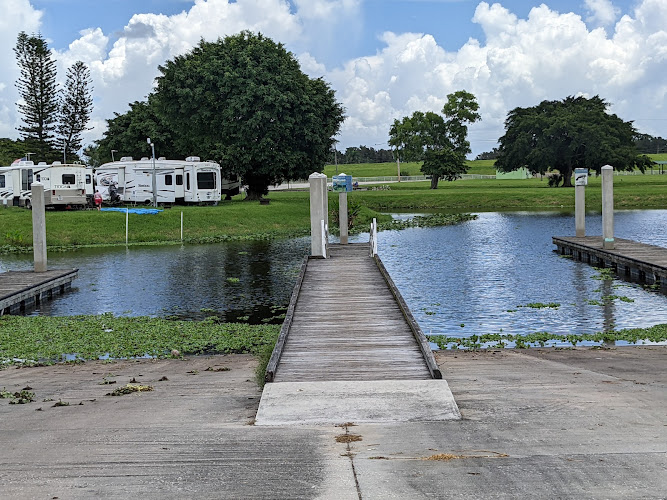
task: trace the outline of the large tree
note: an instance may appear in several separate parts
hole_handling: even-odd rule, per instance
[[[533,173],[543,174],[548,170],[558,170],[564,181],[564,186],[571,187],[571,176],[575,168],[588,168],[599,173],[602,166],[609,163],[617,170],[631,170],[636,166],[643,171],[647,160],[638,156],[633,140],[636,132],[631,122],[625,122],[617,116],[607,112],[608,103],[597,95],[591,98],[569,96],[561,101],[544,101],[536,106],[525,108],[516,108],[509,112],[505,123],[506,133],[500,138],[499,154],[495,164],[498,170],[508,172],[524,167]]]
[[[115,117],[107,120],[107,128],[102,139],[96,141],[95,146],[87,148],[85,153],[93,164],[98,165],[112,160],[111,150],[115,151],[113,158],[118,159],[124,156],[139,158],[151,155],[151,148],[147,143],[147,137],[155,144],[156,155],[174,159],[191,155],[201,155],[208,158],[202,149],[183,150],[179,149],[172,131],[156,113],[152,100],[145,102],[136,101],[130,104],[130,110],[123,114],[115,113]]]
[[[467,124],[479,121],[478,105],[474,95],[463,90],[449,94],[442,110],[444,117],[438,113],[417,111],[401,120],[395,120],[389,132],[390,138],[389,143],[405,161],[423,161],[421,172],[431,176],[431,189],[436,189],[441,178],[452,181],[458,178],[467,171],[466,156],[470,151],[470,145],[467,139]]]
[[[92,81],[88,67],[82,61],[77,61],[67,71],[66,80],[59,111],[59,123],[57,128],[58,136],[58,146],[62,145],[67,156],[73,156],[81,149],[82,133],[86,130],[93,104],[92,93]]]
[[[322,79],[311,79],[302,72],[295,57],[282,46],[263,36],[248,31],[213,42],[201,41],[190,53],[177,57],[161,66],[154,98],[158,111],[178,138],[178,148],[204,152],[203,156],[219,161],[224,173],[240,175],[247,186],[248,199],[256,199],[267,193],[269,185],[306,177],[314,171],[322,171],[343,119],[343,108],[335,99],[334,91]]]
[[[53,149],[58,111],[58,91],[56,83],[56,70],[55,63],[46,41],[41,34],[29,36],[24,32],[20,32],[17,38],[17,43],[14,50],[20,71],[20,76],[16,83],[21,100],[17,105],[25,124],[18,129],[22,138],[39,160],[49,161],[53,159],[55,153]]]

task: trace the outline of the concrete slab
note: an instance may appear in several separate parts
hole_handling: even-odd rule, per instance
[[[360,423],[422,422],[456,420],[462,418],[446,380],[412,380],[408,381],[390,380],[388,381],[339,381],[317,382],[288,382],[267,384],[264,389],[256,419],[255,424],[268,426],[297,425],[340,424],[349,422]]]

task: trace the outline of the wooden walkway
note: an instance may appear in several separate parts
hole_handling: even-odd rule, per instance
[[[650,284],[660,283],[663,288],[667,288],[667,248],[646,244],[624,239],[616,238],[614,250],[606,250],[602,248],[602,237],[553,237],[553,242],[557,247],[557,251],[563,255],[571,255],[577,260],[583,261],[599,267],[614,267],[620,276],[628,276]]]
[[[78,273],[78,269],[70,269],[68,270],[54,270],[38,273],[31,271],[11,271],[0,274],[0,315],[21,313],[39,304],[44,300],[63,293],[71,287],[71,283]]]
[[[364,244],[330,245],[330,259],[309,258],[305,260],[274,352],[267,368],[266,377],[268,382],[340,381],[397,380],[442,378],[427,341],[378,257],[369,258],[369,246]]]

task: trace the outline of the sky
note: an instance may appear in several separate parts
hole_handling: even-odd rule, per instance
[[[337,138],[339,150],[360,145],[386,149],[391,123],[418,110],[440,112],[448,94],[463,89],[476,95],[482,120],[470,127],[471,158],[498,145],[508,111],[574,95],[601,96],[610,103],[609,111],[633,122],[640,132],[667,138],[667,0],[502,0],[498,2],[469,0],[0,0],[0,137],[18,138],[17,127],[21,126],[15,83],[19,73],[13,50],[18,32],[43,33],[57,61],[59,83],[63,83],[67,68],[80,59],[90,68],[93,81],[94,108],[84,144],[100,138],[106,129],[106,120],[128,110],[130,101],[144,100],[151,91],[160,64],[192,49],[201,39],[212,40],[244,30],[258,31],[282,44],[298,58],[303,71],[312,77],[323,77],[332,87],[345,109],[346,119]]]

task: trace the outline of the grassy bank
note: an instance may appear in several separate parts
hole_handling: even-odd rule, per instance
[[[259,355],[272,349],[280,329],[280,325],[221,324],[212,318],[202,321],[183,321],[144,317],[115,317],[109,313],[97,316],[44,317],[0,316],[0,367],[7,366],[7,362],[20,364],[45,363],[64,361],[64,356],[81,361],[97,359],[102,357],[123,358],[153,356],[158,358],[172,356],[172,351],[179,351],[176,355],[197,354],[249,353]]]
[[[398,172],[396,162],[390,162],[386,163],[362,164],[352,164],[338,165],[337,169],[338,173],[343,173],[357,177],[374,177],[397,176]],[[476,160],[467,162],[469,169],[467,173],[471,174],[488,175],[495,175],[496,171],[494,166],[495,160]],[[420,169],[423,162],[400,162],[401,176],[414,176],[423,175]],[[329,178],[336,174],[336,165],[327,165],[323,171]]]
[[[154,215],[129,215],[129,243],[180,243],[180,217],[184,214],[184,242],[201,243],[241,239],[265,239],[307,235],[309,230],[309,193],[305,191],[270,192],[270,205],[242,201],[238,196],[215,207],[175,207]],[[438,190],[430,190],[428,182],[393,183],[380,190],[355,191],[348,196],[350,209],[360,207],[355,219],[356,226],[365,230],[371,217],[377,217],[381,223],[389,219],[378,212],[432,210],[463,212],[510,210],[553,210],[574,208],[574,188],[549,188],[545,180],[530,179],[526,180],[461,180],[453,182],[441,182]],[[52,249],[94,245],[125,244],[125,215],[121,213],[90,211],[47,212],[47,245]],[[616,176],[614,188],[615,208],[622,209],[667,208],[667,175]],[[29,251],[32,244],[31,211],[13,207],[0,210],[0,252]],[[586,192],[586,202],[589,210],[599,210],[601,206],[600,178],[592,177]],[[331,192],[329,199],[331,213],[335,213],[338,197]],[[333,215],[331,225],[336,226]]]
[[[385,163],[363,164],[352,164],[338,165],[337,169],[339,173],[344,173],[358,177],[372,177],[397,176],[397,167],[396,162],[387,162]],[[496,175],[495,160],[467,160],[468,174],[489,175]],[[423,175],[420,169],[422,162],[401,162],[401,175]],[[667,161],[667,153],[647,155],[654,161]],[[329,177],[336,174],[336,165],[327,165],[323,172]],[[656,164],[653,169],[660,169]]]

